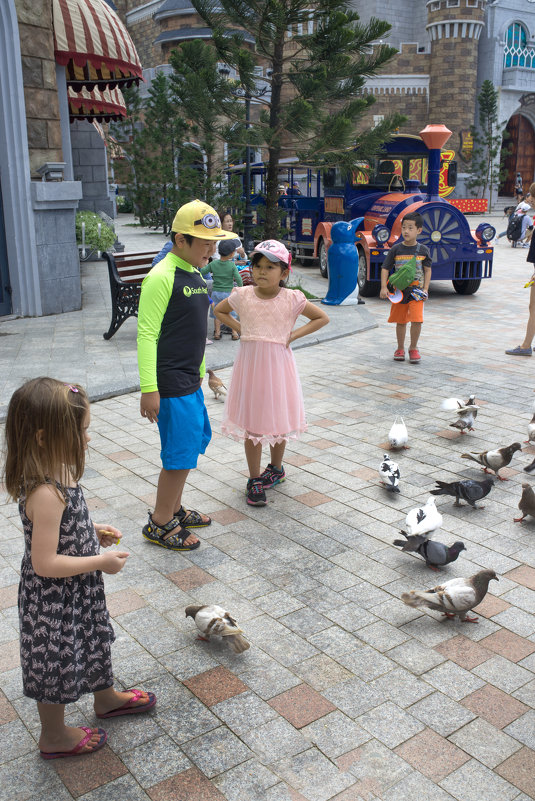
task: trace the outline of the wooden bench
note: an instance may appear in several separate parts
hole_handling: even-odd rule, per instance
[[[159,251],[147,251],[124,253],[104,253],[108,266],[112,305],[112,317],[109,329],[103,335],[104,339],[109,340],[130,316],[137,316],[142,281],[151,269],[152,261]]]

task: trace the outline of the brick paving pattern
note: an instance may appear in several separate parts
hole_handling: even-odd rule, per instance
[[[122,573],[105,579],[115,633],[114,664],[117,686],[149,688],[158,694],[158,706],[148,715],[100,721],[110,734],[107,746],[92,757],[43,762],[35,745],[40,727],[34,702],[23,697],[17,650],[18,627],[16,596],[23,541],[16,505],[1,500],[0,515],[0,801],[31,801],[35,798],[138,801],[405,801],[411,797],[441,801],[524,801],[535,796],[535,519],[514,523],[522,481],[535,482],[521,469],[534,459],[531,446],[516,454],[503,482],[497,481],[482,510],[454,506],[452,497],[436,499],[445,522],[435,536],[446,544],[462,538],[468,549],[441,573],[430,572],[422,561],[393,547],[408,510],[425,501],[436,479],[481,478],[478,466],[460,459],[461,453],[523,441],[532,415],[534,359],[506,357],[504,350],[522,341],[529,293],[522,286],[530,275],[523,250],[498,245],[494,277],[473,297],[454,296],[448,283],[433,285],[421,339],[422,364],[393,363],[394,331],[386,322],[386,303],[370,298],[365,306],[379,328],[297,352],[310,430],[288,449],[286,482],[269,491],[267,508],[251,508],[245,502],[245,463],[242,445],[217,435],[187,485],[184,502],[213,516],[211,527],[197,530],[203,545],[192,553],[165,552],[140,537],[159,473],[158,432],[138,415],[138,394],[128,394],[93,404],[90,448],[83,485],[94,519],[120,527],[130,557]],[[442,619],[438,613],[406,607],[400,593],[482,570],[492,567],[501,578],[477,610],[478,625]],[[204,643],[183,610],[188,604],[222,603],[237,617],[252,648],[237,656],[222,642]],[[397,414],[405,417],[410,448],[395,455],[401,470],[400,495],[388,494],[376,475],[390,427]],[[464,435],[447,428],[452,416],[440,410],[440,399],[474,392],[481,407],[474,432]],[[97,725],[89,696],[66,708],[69,725]],[[223,405],[207,393],[207,405],[216,435]],[[228,385],[232,370],[220,371]]]

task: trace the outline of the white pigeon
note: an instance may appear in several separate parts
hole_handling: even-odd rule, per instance
[[[388,438],[391,448],[396,449],[407,448],[408,436],[408,432],[405,424],[403,418],[396,418],[392,426],[388,435]]]
[[[407,513],[405,522],[406,530],[401,531],[402,534],[407,534],[411,536],[419,534],[428,534],[441,527],[443,520],[442,516],[437,509],[434,497],[430,497],[424,506],[412,509]]]
[[[186,617],[192,617],[197,627],[202,635],[199,639],[209,640],[212,635],[220,636],[227,639],[232,650],[236,653],[241,653],[251,647],[245,638],[235,619],[223,607],[216,605],[191,605],[185,608]]]
[[[398,486],[400,475],[399,467],[397,463],[390,459],[389,455],[385,453],[378,471],[381,480],[388,490],[397,493],[401,492]]]
[[[490,580],[499,580],[495,572],[489,569],[485,569],[468,578],[454,578],[429,590],[423,591],[412,590],[401,595],[401,599],[405,604],[414,608],[423,606],[440,611],[447,617],[452,618],[458,615],[462,622],[477,622],[477,617],[468,617],[467,612],[480,604],[487,593]]]
[[[466,402],[459,398],[449,398],[442,400],[441,405],[441,409],[445,411],[456,411],[460,408],[466,406],[470,406],[475,404],[475,395],[471,394]]]
[[[528,425],[528,440],[524,441],[527,442],[535,442],[535,403],[533,409],[534,412],[533,416],[529,424]]]

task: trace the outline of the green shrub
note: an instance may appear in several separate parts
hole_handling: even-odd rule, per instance
[[[117,211],[120,213],[133,213],[134,211],[133,201],[130,197],[123,195],[118,195],[116,200],[117,204]]]
[[[88,210],[83,210],[76,213],[76,240],[78,244],[82,244],[82,222],[85,222],[85,246],[95,250],[103,251],[111,249],[116,239],[115,233],[111,227],[107,225],[97,214]],[[100,236],[98,230],[98,223],[101,223]]]

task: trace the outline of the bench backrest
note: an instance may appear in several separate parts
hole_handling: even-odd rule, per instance
[[[106,254],[110,270],[112,270],[116,279],[125,283],[140,283],[151,269],[152,261],[159,251],[146,251],[111,254]]]

